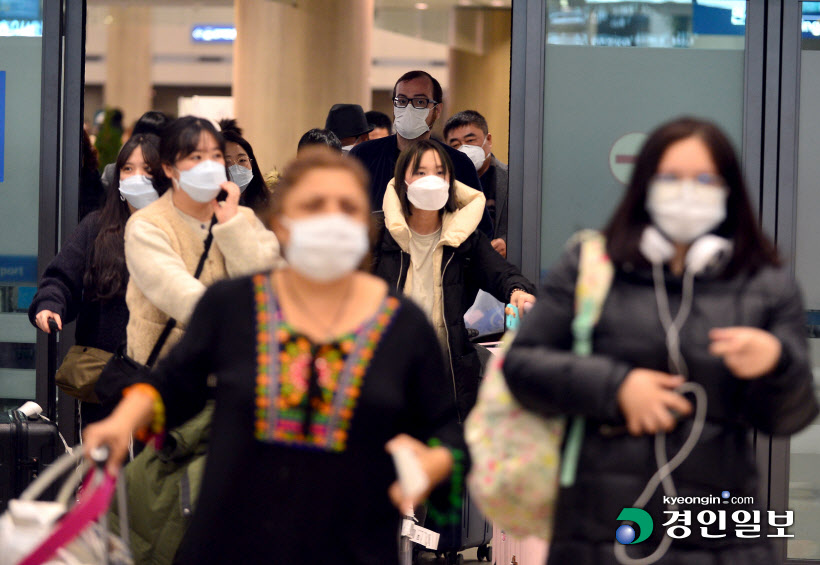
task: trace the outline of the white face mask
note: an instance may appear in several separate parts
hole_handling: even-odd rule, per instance
[[[208,160],[200,163],[188,170],[184,171],[179,171],[179,178],[178,183],[180,188],[186,192],[193,200],[203,203],[213,200],[219,193],[221,189],[221,184],[228,180],[226,174],[224,165],[212,160]]]
[[[409,140],[415,139],[431,130],[427,124],[426,121],[430,112],[430,108],[420,109],[416,109],[409,104],[404,108],[394,108],[394,123],[397,133],[403,138]]]
[[[435,211],[443,208],[449,199],[449,183],[442,178],[436,175],[427,175],[411,183],[407,187],[407,195],[410,202],[417,208],[423,210]]]
[[[231,181],[237,184],[241,192],[244,192],[254,176],[252,171],[241,165],[235,164],[229,167],[229,173]]]
[[[726,216],[726,202],[728,195],[728,189],[689,180],[657,180],[650,185],[647,197],[646,209],[655,226],[674,242],[688,244],[705,234],[710,232],[722,223]]]
[[[134,175],[120,181],[119,186],[119,191],[122,197],[132,206],[137,209],[141,209],[159,198],[158,194],[152,183],[151,179],[143,175]]]
[[[486,143],[486,136],[484,142],[481,146],[469,145],[461,145],[458,150],[469,157],[478,171],[481,168],[487,159],[487,156],[484,150],[484,146]]]
[[[296,220],[282,217],[283,225],[288,228],[290,235],[285,251],[288,264],[304,276],[319,282],[331,282],[351,273],[358,267],[369,249],[368,229],[366,225],[356,221],[344,214],[322,214]]]
[[[351,150],[356,144],[355,143],[353,144],[347,145],[342,147],[342,152],[345,154],[349,153]]]

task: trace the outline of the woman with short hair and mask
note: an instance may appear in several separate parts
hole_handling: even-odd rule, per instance
[[[230,180],[239,186],[241,192],[240,205],[247,206],[259,215],[264,214],[268,208],[270,193],[250,143],[244,138],[236,120],[226,119],[219,122],[220,129],[225,141],[225,159]]]
[[[208,289],[193,314],[188,331],[139,391],[128,395],[109,419],[86,431],[85,452],[103,443],[112,447],[111,468],[122,461],[130,432],[159,418],[172,425],[202,410],[208,395],[208,375],[216,375],[215,408],[209,454],[196,511],[175,562],[204,564],[281,562],[286,563],[397,564],[400,510],[421,500],[453,472],[464,473],[460,430],[452,404],[447,400],[447,381],[441,356],[429,353],[438,347],[435,334],[423,314],[413,303],[395,296],[383,281],[358,269],[368,253],[369,208],[366,173],[358,163],[324,148],[311,148],[285,169],[272,199],[270,221],[290,262],[286,268],[219,283]],[[423,484],[414,495],[402,494],[389,453],[413,454],[421,468]],[[460,516],[458,508],[448,506],[460,481],[452,481],[435,492],[444,504],[440,518],[449,523]],[[161,398],[164,416],[155,408]]]
[[[759,228],[747,194],[739,163],[728,139],[713,123],[682,117],[661,126],[650,134],[638,156],[629,188],[603,233],[614,274],[592,338],[592,354],[581,358],[572,352],[576,294],[581,244],[571,245],[547,276],[539,302],[523,323],[504,363],[505,378],[511,392],[524,407],[549,418],[563,413],[582,423],[582,441],[574,484],[560,491],[548,564],[592,565],[671,563],[687,565],[776,563],[775,553],[767,537],[766,502],[729,505],[724,496],[757,498],[759,494],[752,430],[785,437],[803,429],[817,416],[801,295],[788,269],[782,266],[775,247]],[[647,541],[632,545],[636,532],[617,522],[624,508],[642,508],[654,521],[655,527]],[[750,540],[738,536],[735,525],[744,522],[758,531]],[[700,497],[710,504],[666,504],[674,497]],[[665,535],[674,524],[678,539]]]
[[[125,143],[117,158],[113,177],[119,179],[119,185],[108,189],[105,203],[101,210],[91,212],[83,219],[52,261],[47,266],[29,309],[29,317],[33,325],[50,334],[49,320],[53,319],[61,331],[64,324],[77,319],[75,338],[76,345],[94,348],[113,353],[124,339],[128,316],[125,295],[128,279],[128,272],[125,264],[124,233],[126,223],[133,212],[148,205],[166,191],[170,184],[161,167],[159,155],[159,137],[149,134],[137,134]],[[80,402],[81,426],[103,418],[108,413],[98,403]]]
[[[418,303],[432,322],[447,360],[452,383],[450,394],[455,396],[462,421],[475,403],[482,365],[476,347],[470,342],[463,316],[474,302],[479,289],[486,291],[503,303],[511,303],[523,311],[535,302],[534,285],[493,249],[487,236],[477,229],[484,212],[485,200],[483,194],[455,180],[452,162],[443,145],[431,140],[423,140],[413,144],[402,152],[397,161],[394,178],[388,184],[377,229],[378,235],[373,254],[373,272],[386,280],[391,288],[408,296]]]

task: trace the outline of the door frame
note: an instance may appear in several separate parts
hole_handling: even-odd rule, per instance
[[[86,0],[42,0],[43,31],[42,36],[39,211],[38,234],[38,281],[59,250],[61,241],[66,241],[77,225],[78,203],[82,149]],[[35,364],[36,378],[36,399],[50,419],[56,419],[61,432],[71,443],[75,443],[77,432],[74,420],[74,398],[63,395],[58,403],[54,388],[49,386],[48,369],[48,357],[57,353],[49,350],[47,334],[37,331]],[[63,353],[74,343],[73,324],[65,326],[61,333],[58,347]]]

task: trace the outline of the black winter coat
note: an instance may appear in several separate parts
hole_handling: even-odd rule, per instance
[[[64,325],[77,320],[75,339],[76,344],[114,352],[123,341],[129,316],[124,294],[105,301],[92,299],[84,288],[84,276],[89,266],[91,251],[100,229],[99,212],[94,211],[83,219],[46,268],[28,311],[30,321],[34,326],[37,313],[43,310],[49,310],[59,315]]]
[[[764,268],[754,274],[745,273],[728,278],[696,277],[692,312],[681,332],[681,351],[689,369],[689,378],[705,387],[708,397],[706,426],[693,452],[672,475],[679,496],[718,496],[727,489],[732,496],[755,497],[756,504],[724,506],[681,506],[681,510],[692,509],[692,535],[675,542],[661,564],[706,565],[729,562],[734,565],[769,564],[776,562],[767,539],[767,513],[762,512],[760,539],[737,539],[730,514],[738,510],[766,510],[760,496],[751,431],[754,427],[768,434],[793,434],[808,425],[819,412],[813,391],[804,312],[799,290],[785,269]],[[523,406],[544,415],[566,414],[586,416],[585,434],[575,485],[561,490],[556,511],[554,538],[550,548],[549,564],[616,565],[613,548],[620,510],[632,506],[657,468],[653,436],[634,437],[622,431],[607,435],[605,426],[616,429],[625,425],[617,400],[618,389],[631,368],[645,368],[668,372],[667,350],[649,269],[618,269],[593,335],[593,355],[583,359],[572,354],[571,322],[574,315],[574,296],[580,252],[577,246],[566,253],[548,275],[534,310],[526,317],[503,366],[509,389]],[[780,339],[784,352],[775,371],[756,380],[742,380],[733,376],[719,358],[709,355],[709,329],[729,326],[749,326],[765,329]],[[629,556],[645,556],[658,546],[667,517],[660,488],[645,507],[656,523],[651,539],[629,547]],[[697,513],[706,510],[727,510],[726,538],[703,539]],[[668,456],[673,458],[692,429],[692,418],[686,418],[667,437]],[[681,303],[681,279],[666,272],[666,287],[673,316]]]
[[[457,248],[444,245],[442,261],[442,299],[449,346],[449,368],[459,411],[460,422],[474,405],[481,376],[481,363],[474,345],[470,342],[463,316],[474,302],[479,289],[489,293],[502,302],[507,303],[513,290],[519,288],[531,294],[535,293],[535,286],[491,247],[490,241],[484,233],[476,230]],[[404,288],[411,256],[402,250],[385,226],[383,213],[377,212],[373,216],[377,236],[373,256],[373,273],[387,281],[391,289],[400,294]]]

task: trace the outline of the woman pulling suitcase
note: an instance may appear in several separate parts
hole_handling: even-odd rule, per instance
[[[151,134],[137,134],[122,147],[114,167],[117,183],[108,190],[103,208],[86,216],[47,267],[29,309],[29,319],[42,331],[50,334],[49,321],[53,319],[59,329],[76,318],[76,342],[60,369],[61,379],[76,387],[88,385],[91,389],[108,355],[112,354],[123,341],[129,316],[125,295],[129,277],[125,263],[124,234],[126,223],[133,212],[146,206],[161,196],[171,184],[162,171],[159,154],[160,138]],[[90,392],[77,391],[85,400],[79,405],[82,426],[107,416],[111,411],[97,403]],[[88,368],[97,365],[97,375]]]

